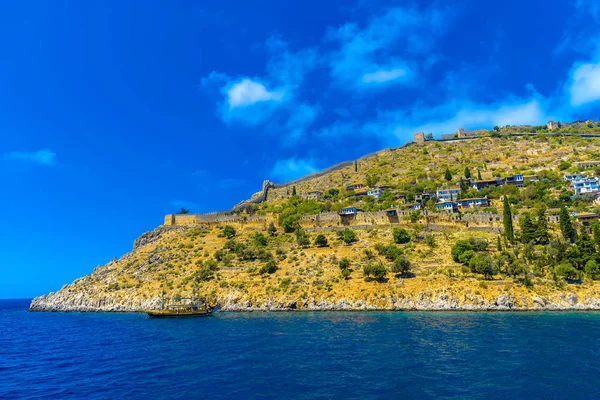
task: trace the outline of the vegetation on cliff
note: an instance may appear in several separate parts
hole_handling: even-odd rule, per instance
[[[248,223],[161,227],[137,240],[133,251],[66,286],[55,294],[33,301],[35,309],[58,309],[61,302],[73,309],[121,309],[140,310],[156,304],[164,280],[169,296],[189,296],[195,288],[211,302],[227,309],[463,308],[566,307],[581,304],[600,308],[600,285],[594,281],[600,277],[600,227],[594,220],[599,210],[592,195],[575,195],[562,175],[582,173],[595,174],[594,169],[578,166],[577,162],[600,159],[600,139],[541,135],[526,137],[489,137],[457,142],[428,142],[396,150],[390,149],[363,158],[341,170],[287,187],[271,188],[266,202],[247,208],[241,216],[257,215],[266,217],[259,226]],[[420,210],[409,209],[419,196],[453,184],[462,188],[458,199],[487,198],[491,204],[479,209],[461,209],[451,217],[430,198],[422,201]],[[350,206],[362,211],[394,210],[407,211],[388,223],[318,223],[305,217],[327,212],[338,212]],[[473,179],[491,181],[516,175],[533,176],[520,187],[506,184],[474,188]],[[380,196],[363,196],[358,189],[348,189],[348,183],[359,183],[367,189],[381,188]],[[573,216],[584,211],[590,214],[586,223]],[[305,194],[318,190],[322,195],[309,199]],[[480,214],[486,218],[466,218]]]

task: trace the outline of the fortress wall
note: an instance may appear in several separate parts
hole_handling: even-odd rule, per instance
[[[198,224],[197,215],[195,214],[176,214],[174,217],[174,224],[177,225],[194,225]]]

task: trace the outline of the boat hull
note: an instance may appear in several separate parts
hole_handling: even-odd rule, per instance
[[[197,317],[201,317],[208,316],[212,313],[208,312],[179,312],[179,313],[160,311],[147,311],[146,313],[149,318],[174,318]]]

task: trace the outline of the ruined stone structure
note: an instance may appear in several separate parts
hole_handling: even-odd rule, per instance
[[[547,123],[547,129],[550,131],[557,129],[559,129],[560,126],[559,123],[551,120]]]
[[[242,201],[234,206],[231,211],[235,213],[236,212],[240,212],[244,210],[248,206],[254,204],[258,204],[266,201],[268,194],[268,189],[275,187],[275,185],[266,179],[264,182],[263,180],[262,190],[252,195],[250,199]]]
[[[425,143],[425,137],[424,132],[416,132],[418,133],[414,133],[414,141],[416,144],[421,145]]]

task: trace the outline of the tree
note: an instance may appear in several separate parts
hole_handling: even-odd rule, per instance
[[[400,228],[394,228],[393,231],[393,239],[395,243],[400,244],[404,244],[410,242],[411,238],[411,237],[409,233],[406,229]]]
[[[255,232],[252,236],[252,240],[253,240],[255,246],[260,247],[262,247],[267,246],[268,242],[267,238],[263,233],[259,232]]]
[[[433,134],[434,133],[430,132],[426,134],[425,139],[428,140],[432,140],[433,138]]]
[[[464,171],[464,175],[466,179],[470,179],[471,177],[471,172],[468,166],[466,166]]]
[[[356,172],[358,171],[358,167],[357,160],[355,160],[354,163],[354,171]]]
[[[406,256],[402,255],[400,255],[393,261],[392,266],[392,272],[403,275],[410,270],[411,265],[410,262]]]
[[[476,179],[481,180],[482,180],[481,173],[481,172],[478,168],[477,170],[478,178]]]
[[[338,265],[341,270],[348,269],[349,269],[351,265],[351,262],[346,256],[338,261]]]
[[[314,241],[314,244],[318,247],[325,247],[328,245],[328,241],[324,234],[318,234]]]
[[[355,241],[356,241],[356,235],[354,231],[346,227],[342,233],[342,239],[346,244],[350,244]]]
[[[502,247],[501,238],[500,236],[497,236],[497,249],[500,253],[502,251]]]
[[[571,219],[565,206],[562,203],[559,216],[559,223],[561,232],[564,238],[572,243],[575,240],[576,232],[573,226]]]
[[[273,222],[271,222],[268,227],[267,231],[269,235],[270,236],[274,236],[277,230]]]
[[[465,193],[469,190],[469,186],[467,182],[464,179],[460,178],[459,182],[459,186],[461,190],[461,193],[459,194],[463,194]]]
[[[548,226],[544,208],[540,208],[537,212],[537,221],[535,235],[536,242],[539,244],[549,244],[549,237]]]
[[[507,195],[504,196],[503,211],[504,236],[512,243],[514,240],[514,232],[513,227],[512,214],[510,206]]]
[[[225,237],[229,239],[233,238],[236,234],[236,233],[235,229],[231,226],[230,225],[226,225],[223,229],[223,232],[222,232]]]
[[[378,175],[368,175],[366,178],[366,185],[370,187],[374,187],[379,181],[379,179],[380,179]]]
[[[274,260],[269,260],[265,265],[260,268],[259,273],[260,274],[272,274],[277,271],[278,267]]]
[[[302,247],[306,247],[310,245],[310,241],[307,234],[302,227],[298,227],[295,231],[296,240],[298,245]]]
[[[447,181],[451,181],[452,179],[453,178],[451,173],[449,169],[447,167],[446,169],[444,175],[445,180]]]
[[[292,196],[296,196],[297,195],[296,186],[293,186],[292,191]]]
[[[587,276],[591,279],[595,280],[600,279],[600,268],[595,260],[589,260],[586,264],[584,268],[584,270]]]
[[[183,207],[181,207],[180,212],[179,210],[178,214],[183,215],[188,214],[189,212],[189,210]]]
[[[473,251],[473,247],[471,243],[467,240],[457,240],[454,246],[452,247],[451,252],[452,257],[455,262],[461,262],[460,259],[461,255],[467,251]]]
[[[557,275],[569,280],[571,280],[578,279],[579,275],[579,272],[570,263],[565,261],[555,267],[554,271]]]
[[[489,279],[498,271],[493,261],[489,256],[482,254],[476,254],[471,258],[469,262],[469,266],[472,272],[483,274],[485,279]]]
[[[596,245],[596,246],[600,246],[600,223],[596,222],[595,222],[591,225],[594,241]]]
[[[535,239],[536,229],[535,225],[533,223],[531,216],[528,212],[522,214],[520,219],[521,237],[521,241],[525,244],[529,243]]]
[[[379,281],[383,280],[387,274],[387,270],[382,263],[369,263],[363,267],[363,275],[365,276],[365,280],[369,280],[373,279]]]
[[[581,226],[581,231],[576,241],[576,244],[579,250],[580,254],[580,265],[586,265],[588,261],[596,258],[596,249],[592,240],[587,231],[586,226]]]

